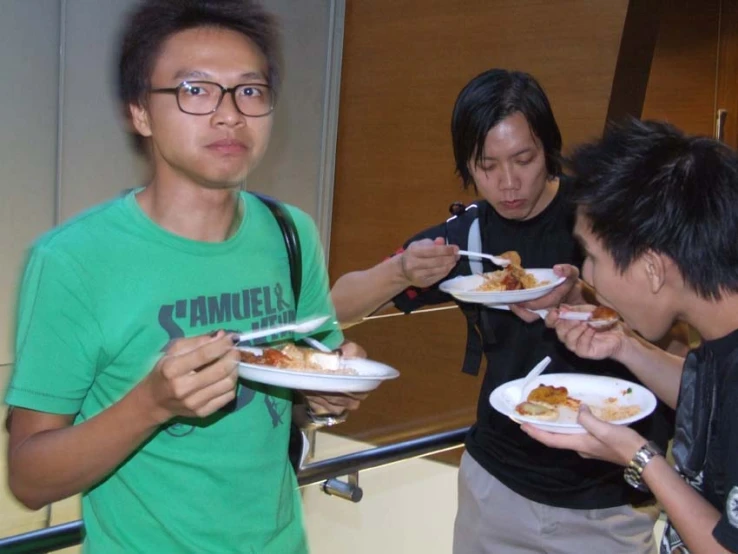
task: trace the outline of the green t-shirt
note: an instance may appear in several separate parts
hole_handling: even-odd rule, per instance
[[[323,253],[314,223],[304,212],[289,206],[301,238],[303,269],[302,291],[297,315],[294,311],[287,254],[279,227],[270,211],[255,197],[244,192],[245,215],[238,231],[223,243],[196,242],[171,234],[151,221],[140,208],[133,191],[118,199],[98,206],[44,235],[33,247],[23,276],[18,312],[15,367],[5,401],[10,405],[57,414],[76,414],[75,425],[84,422],[119,400],[148,374],[170,339],[200,335],[217,329],[249,330],[322,314],[333,314]],[[83,494],[83,516],[86,530],[85,551],[93,553],[223,553],[286,554],[307,552],[299,492],[287,455],[292,391],[240,380],[236,401],[207,419],[176,419],[165,425],[104,480]],[[343,338],[334,323],[327,323],[321,338],[330,346],[336,347]]]

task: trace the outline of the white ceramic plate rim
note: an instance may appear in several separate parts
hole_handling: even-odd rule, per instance
[[[633,398],[639,401],[629,403],[638,405],[642,408],[639,413],[631,417],[613,421],[611,423],[621,425],[627,425],[649,416],[656,407],[657,401],[652,392],[641,385],[623,379],[604,376],[568,373],[545,373],[532,381],[527,388],[528,392],[540,384],[555,386],[566,386],[570,395],[575,398],[588,394],[595,394],[607,397],[621,397],[621,391],[628,388],[632,389]],[[492,391],[489,398],[490,405],[497,411],[517,422],[528,422],[539,428],[553,432],[566,433],[585,433],[584,428],[577,423],[561,423],[553,421],[543,421],[523,416],[517,413],[514,409],[518,402],[513,402],[505,396],[512,395],[514,390],[518,395],[519,388],[525,378],[521,378],[502,384]]]

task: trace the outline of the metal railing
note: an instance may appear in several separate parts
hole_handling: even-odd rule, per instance
[[[308,464],[298,472],[298,482],[300,487],[329,482],[337,478],[415,458],[436,454],[462,446],[469,426],[448,431],[437,433],[393,444],[368,449]],[[83,536],[83,525],[81,519],[63,524],[26,533],[0,539],[0,554],[41,554],[80,544]]]

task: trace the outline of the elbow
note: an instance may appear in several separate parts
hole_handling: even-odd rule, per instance
[[[43,498],[39,491],[34,491],[32,487],[25,486],[18,477],[9,476],[8,481],[9,489],[14,498],[26,508],[32,510],[40,510],[50,503],[47,499]]]

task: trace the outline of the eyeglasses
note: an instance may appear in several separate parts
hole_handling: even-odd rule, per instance
[[[226,93],[230,93],[237,109],[243,116],[258,117],[266,116],[274,110],[274,101],[271,86],[263,84],[239,84],[233,87],[227,88],[217,83],[206,81],[184,81],[176,87],[151,89],[150,93],[158,93],[175,94],[179,108],[182,112],[193,115],[207,115],[215,112],[221,104]]]

